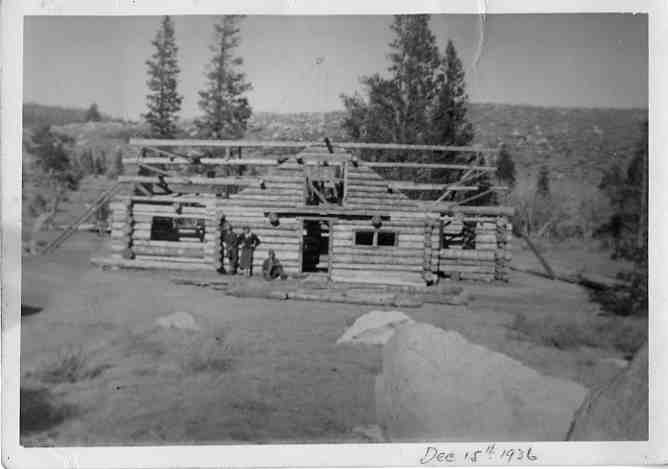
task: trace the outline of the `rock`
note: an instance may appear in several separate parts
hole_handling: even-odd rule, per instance
[[[648,440],[648,347],[646,343],[636,354],[629,365],[608,383],[591,391],[577,412],[568,436],[568,440],[591,441]]]
[[[384,344],[391,338],[394,333],[396,328],[402,325],[415,323],[412,319],[400,311],[386,311],[374,310],[359,317],[352,326],[348,328],[342,336],[337,340],[336,344],[349,343],[359,343],[380,345]]]
[[[173,328],[185,330],[200,331],[201,329],[191,314],[186,312],[175,312],[175,313],[158,318],[155,322],[160,326],[166,328]]]
[[[469,342],[456,332],[443,330],[427,324],[418,323],[400,326],[383,349],[383,371],[376,381],[376,408],[378,421],[389,441],[537,441],[564,440],[574,413],[585,397],[586,389],[578,384],[541,375],[534,370],[509,357]]]

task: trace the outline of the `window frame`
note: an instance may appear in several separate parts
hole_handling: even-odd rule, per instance
[[[353,229],[353,247],[369,248],[380,249],[393,248],[398,246],[399,238],[399,232],[395,230],[383,229]],[[394,235],[394,244],[390,245],[388,244],[378,245],[378,237],[379,233],[389,233]],[[372,233],[372,244],[357,244],[356,239],[358,233]]]

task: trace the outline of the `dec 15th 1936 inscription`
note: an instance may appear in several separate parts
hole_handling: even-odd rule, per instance
[[[530,446],[498,446],[494,443],[483,447],[474,447],[464,450],[455,450],[440,448],[433,446],[428,446],[419,461],[421,465],[437,464],[481,464],[508,463],[534,463],[538,461],[538,457],[534,449]]]

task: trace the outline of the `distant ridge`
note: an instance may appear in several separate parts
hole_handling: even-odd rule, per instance
[[[87,109],[81,108],[52,105],[45,105],[33,102],[23,103],[23,118],[22,122],[24,127],[37,127],[46,125],[53,126],[59,126],[71,123],[80,123],[85,122]],[[102,120],[111,120],[109,116],[102,114]]]

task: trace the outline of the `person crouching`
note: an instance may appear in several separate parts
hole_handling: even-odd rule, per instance
[[[280,277],[283,280],[287,279],[287,277],[280,262],[276,257],[274,250],[270,249],[268,252],[268,257],[264,261],[262,270],[264,279],[269,281]]]

